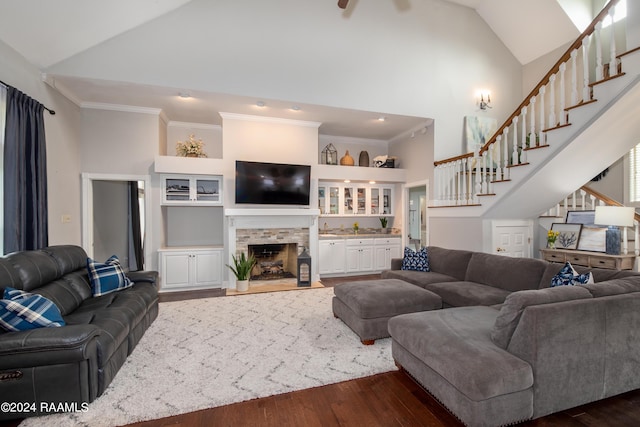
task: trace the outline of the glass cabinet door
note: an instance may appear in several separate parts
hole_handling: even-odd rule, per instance
[[[326,194],[326,187],[322,186],[318,186],[318,208],[320,211],[320,215],[327,213],[326,208],[326,203],[327,199]]]
[[[357,201],[354,201],[353,192],[353,188],[349,187],[345,187],[347,188],[344,188],[344,214],[353,214],[355,209],[354,204]]]
[[[220,181],[217,179],[196,179],[196,200],[204,202],[216,202],[220,201]]]
[[[181,178],[167,178],[165,181],[165,199],[168,201],[190,201],[190,180]]]
[[[370,214],[373,215],[378,215],[380,212],[380,189],[378,188],[372,188],[371,191],[370,210]]]
[[[363,215],[366,213],[366,189],[364,188],[356,188],[357,199],[356,204],[354,208],[354,214]]]
[[[339,205],[340,207],[339,200],[340,191],[339,187],[329,187],[329,213],[335,215],[339,214]]]
[[[384,188],[383,191],[383,209],[382,214],[387,215],[391,215],[392,213],[392,192],[390,188]]]

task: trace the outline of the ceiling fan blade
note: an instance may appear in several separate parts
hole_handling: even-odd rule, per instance
[[[346,8],[349,1],[350,0],[338,0],[338,4],[337,2],[339,8],[344,9]]]

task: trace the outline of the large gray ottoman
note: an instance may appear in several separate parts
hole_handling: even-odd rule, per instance
[[[390,318],[402,314],[433,310],[442,308],[442,300],[437,294],[398,279],[381,279],[358,281],[341,284],[334,286],[334,297],[332,301],[333,312],[335,317],[339,318],[359,336],[363,344],[370,345],[377,339],[389,337],[387,323]]]

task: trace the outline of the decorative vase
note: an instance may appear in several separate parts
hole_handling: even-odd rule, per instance
[[[249,287],[249,280],[237,280],[236,283],[236,290],[239,292],[244,292],[248,291]]]
[[[359,155],[359,166],[362,167],[369,167],[370,165],[369,155],[367,151],[361,151]]]
[[[344,156],[340,159],[340,165],[350,166],[354,166],[354,160],[350,155],[348,150],[346,150],[346,152]]]
[[[555,249],[555,242],[548,242],[548,245],[547,245],[549,249]]]
[[[193,153],[187,153],[185,157],[197,158],[198,156],[197,154]]]

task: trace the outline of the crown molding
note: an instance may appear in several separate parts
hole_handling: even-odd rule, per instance
[[[222,128],[222,126],[213,124],[207,124],[190,122],[172,121],[168,121],[167,126],[171,127],[192,128],[207,129],[218,130]]]
[[[80,105],[81,108],[106,110],[115,111],[137,113],[157,115],[160,116],[162,110],[158,108],[143,107],[115,104],[104,103],[88,102],[82,102]]]
[[[300,120],[279,118],[272,117],[258,116],[223,112],[217,113],[224,119],[228,119],[260,122],[278,124],[293,125],[306,127],[319,128],[321,124],[320,122],[304,121]]]

